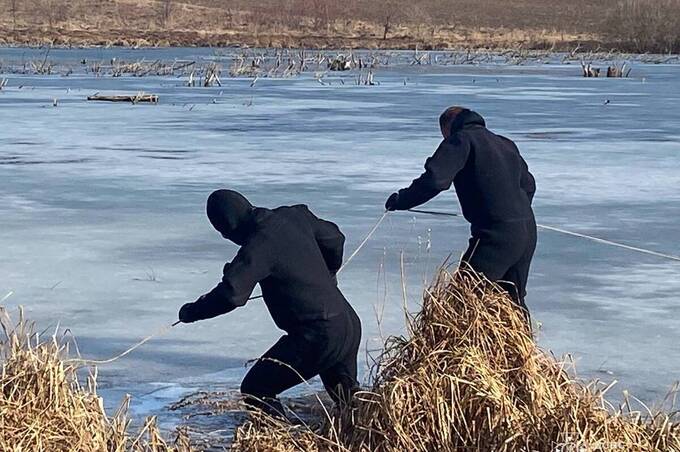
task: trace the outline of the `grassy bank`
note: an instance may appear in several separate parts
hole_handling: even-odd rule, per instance
[[[680,451],[680,427],[672,406],[657,412],[633,409],[630,396],[619,408],[611,405],[603,398],[609,388],[595,382],[587,384],[575,378],[568,362],[562,362],[538,348],[523,316],[501,289],[470,271],[441,272],[437,281],[425,292],[421,311],[409,318],[407,335],[388,339],[372,373],[372,387],[357,394],[351,405],[338,412],[318,401],[312,404],[319,419],[292,424],[255,414],[238,428],[232,447],[234,452],[401,451],[465,450],[500,451],[666,451]],[[204,449],[206,438],[191,437],[179,429],[169,441],[150,418],[138,429],[131,429],[125,403],[112,418],[103,411],[92,368],[86,385],[79,384],[77,372],[86,370],[70,357],[67,337],[40,337],[23,317],[14,323],[0,307],[0,359],[3,369],[0,378],[0,449],[10,451],[28,450],[39,451],[72,450],[86,451],[185,452]],[[170,410],[197,403],[203,417],[210,412],[239,409],[232,398],[223,402],[222,407],[203,396],[183,399]]]
[[[0,44],[11,45],[191,46],[230,46],[307,48],[426,49],[480,48],[507,49],[517,48],[567,51],[577,47],[587,50],[601,49],[640,52],[672,53],[680,51],[680,0],[605,0],[598,2],[579,0],[564,2],[544,0],[525,0],[520,2],[457,0],[422,0],[414,3],[403,0],[337,2],[329,0],[193,0],[114,0],[110,1],[64,0],[0,0]]]
[[[0,362],[2,366],[0,377],[0,451],[23,451],[44,452],[67,451],[94,452],[192,452],[187,436],[179,430],[171,442],[163,438],[154,418],[147,419],[139,429],[132,429],[127,412],[128,400],[124,400],[115,416],[108,416],[104,411],[102,399],[97,395],[96,370],[85,368],[80,362],[70,360],[69,346],[71,342],[67,336],[43,336],[20,314],[14,322],[7,311],[0,307]],[[79,372],[87,372],[86,382],[82,385],[78,376]]]

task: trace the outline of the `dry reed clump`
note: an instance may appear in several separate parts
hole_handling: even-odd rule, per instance
[[[45,341],[36,333],[33,325],[25,320],[21,310],[18,322],[14,324],[5,309],[0,306],[0,363],[2,367],[0,378],[0,450],[41,452],[68,451],[93,452],[97,451],[120,452],[188,452],[192,450],[186,436],[180,432],[174,445],[169,445],[161,436],[155,418],[149,418],[138,432],[132,437],[129,433],[130,420],[126,416],[128,400],[124,401],[115,416],[110,417],[105,413],[102,400],[96,393],[96,370],[89,372],[86,386],[81,385],[77,374],[82,368],[74,361],[68,361],[68,342],[55,336]]]
[[[234,448],[238,452],[299,450],[306,451],[334,450],[339,451],[547,451],[563,450],[586,451],[680,451],[680,430],[674,423],[674,415],[633,412],[630,408],[615,409],[604,401],[604,392],[594,383],[586,385],[570,377],[566,366],[538,348],[522,315],[501,288],[468,270],[460,270],[452,274],[442,270],[434,285],[425,293],[421,312],[409,320],[408,337],[390,338],[375,370],[374,383],[370,391],[357,394],[353,406],[320,428],[296,427],[261,417],[248,422],[238,430]]]

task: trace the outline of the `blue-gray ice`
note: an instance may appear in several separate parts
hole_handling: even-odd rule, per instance
[[[636,63],[630,79],[582,79],[578,65],[551,64],[420,67],[401,65],[376,70],[377,86],[355,86],[353,76],[330,74],[323,86],[309,73],[290,79],[260,79],[253,88],[250,79],[224,77],[222,88],[188,88],[178,78],[148,77],[41,76],[5,74],[10,84],[0,92],[0,294],[15,291],[5,305],[23,305],[42,328],[60,323],[74,333],[84,357],[107,358],[176,319],[177,308],[211,288],[236,250],[212,230],[204,214],[204,200],[214,188],[238,189],[262,207],[306,202],[318,215],[337,222],[348,236],[347,251],[351,251],[381,214],[385,197],[421,173],[423,161],[438,145],[437,115],[450,104],[462,104],[480,111],[493,129],[517,141],[538,182],[535,211],[539,222],[673,254],[680,254],[680,66]],[[529,286],[528,303],[540,327],[540,343],[558,355],[571,353],[582,376],[620,382],[612,391],[615,398],[625,388],[647,402],[658,401],[680,376],[680,264],[547,232],[542,232]],[[153,412],[191,389],[237,388],[247,360],[258,357],[280,336],[260,302],[255,302],[222,318],[180,327],[112,365],[100,368],[100,382],[112,397],[128,391],[139,398],[138,410]],[[341,277],[341,286],[363,320],[367,350],[379,350],[382,335],[404,332],[399,271],[400,252],[405,256],[409,308],[415,311],[424,284],[450,253],[455,260],[464,249],[469,228],[460,220],[395,213]],[[51,60],[77,63],[80,59],[141,58],[210,58],[211,50],[108,50],[52,51]],[[87,94],[139,91],[160,94],[160,105],[86,103]],[[40,58],[42,50],[0,49],[0,60]],[[444,193],[426,207],[456,211],[455,193]]]

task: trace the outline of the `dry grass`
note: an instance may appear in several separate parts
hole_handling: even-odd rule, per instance
[[[253,0],[115,0],[103,1],[81,0],[0,0],[0,43],[71,45],[174,46],[212,46],[245,45],[254,47],[359,48],[393,48],[448,49],[460,47],[514,48],[520,45],[524,48],[570,50],[580,43],[585,50],[620,42],[618,36],[611,38],[605,26],[609,15],[616,7],[618,0],[573,0],[569,2],[550,0],[524,0],[511,2],[495,0],[387,0],[379,2],[371,0]]]
[[[0,43],[72,45],[171,46],[212,46],[245,45],[253,47],[359,48],[397,48],[448,49],[460,47],[505,49],[520,47],[534,49],[553,48],[567,52],[579,44],[584,51],[602,48],[638,52],[680,52],[680,0],[572,0],[568,2],[553,0],[520,0],[511,2],[496,0],[388,0],[378,2],[371,0],[197,0],[117,0],[103,1],[81,0],[0,0]]]
[[[425,293],[422,309],[410,322],[408,337],[391,338],[377,364],[372,391],[358,394],[351,410],[346,410],[317,428],[290,425],[263,417],[248,422],[238,429],[234,450],[240,452],[263,451],[377,451],[381,452],[414,451],[614,451],[680,451],[680,431],[675,414],[636,412],[629,407],[615,408],[605,401],[602,386],[595,383],[586,385],[570,376],[568,366],[538,348],[522,316],[501,289],[469,271],[450,273],[442,271],[437,282]]]
[[[187,436],[179,431],[174,444],[169,444],[161,435],[154,418],[149,418],[138,432],[130,435],[130,421],[126,415],[128,402],[124,401],[117,413],[111,418],[105,413],[102,400],[96,393],[96,371],[89,369],[86,386],[80,385],[77,372],[88,371],[65,359],[68,354],[68,341],[53,336],[44,340],[24,318],[21,311],[18,321],[14,323],[4,308],[0,307],[0,362],[2,369],[0,376],[0,451],[56,452],[60,451],[99,452],[103,451],[116,452],[191,452]]]
[[[327,410],[317,426],[301,421],[298,426],[263,416],[254,416],[238,428],[232,448],[233,452],[302,452],[331,451],[343,452],[452,451],[680,451],[680,429],[675,412],[634,411],[628,402],[617,409],[604,400],[605,389],[597,383],[584,384],[573,377],[569,366],[538,348],[521,313],[500,288],[466,269],[452,273],[443,270],[431,288],[425,292],[421,311],[409,319],[408,336],[390,338],[374,369],[372,388],[356,395],[351,407],[328,414]],[[131,434],[126,401],[114,416],[107,416],[96,390],[96,376],[90,368],[85,386],[79,383],[77,361],[69,360],[68,340],[53,335],[44,341],[21,313],[15,324],[0,306],[0,364],[0,451],[36,451],[187,452],[192,450],[186,435],[180,432],[172,445],[162,437],[153,417],[138,430]],[[194,402],[182,400],[178,406]],[[234,409],[231,400],[225,407]]]

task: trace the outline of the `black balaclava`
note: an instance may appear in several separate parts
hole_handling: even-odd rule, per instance
[[[251,231],[253,206],[244,196],[237,192],[231,190],[222,189],[213,192],[209,197],[207,203],[207,214],[210,221],[214,228],[226,238],[239,245],[243,245]]]

